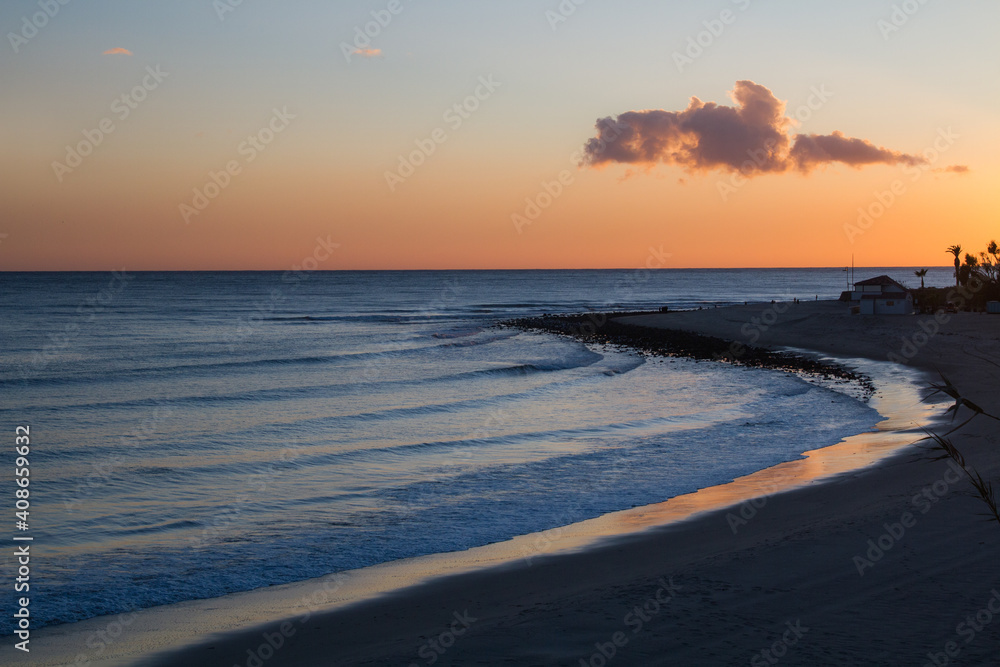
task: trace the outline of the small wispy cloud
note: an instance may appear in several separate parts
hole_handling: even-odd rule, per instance
[[[939,173],[952,173],[962,175],[968,174],[971,170],[968,165],[952,165],[942,168],[935,169],[932,171]]]
[[[382,50],[377,48],[365,48],[363,49],[359,48],[352,52],[352,55],[358,55],[367,58],[371,58],[378,57],[382,55]]]
[[[127,49],[119,47],[114,47],[116,48],[109,49],[103,52],[103,55],[127,55],[129,56],[133,55],[132,52]]]

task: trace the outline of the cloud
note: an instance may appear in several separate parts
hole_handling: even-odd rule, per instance
[[[130,56],[133,55],[132,52],[127,49],[118,47],[103,51],[103,55],[126,55]]]
[[[614,118],[604,118],[597,121],[598,136],[586,142],[583,161],[586,166],[599,167],[610,163],[653,165],[660,163],[678,165],[689,171],[739,171],[746,177],[795,170],[807,173],[820,166],[838,162],[857,168],[872,164],[927,164],[924,157],[897,152],[839,132],[828,135],[790,134],[792,120],[785,115],[785,103],[777,99],[769,89],[752,81],[737,81],[731,94],[736,106],[720,105],[693,97],[684,111],[647,110],[626,112]]]
[[[914,165],[927,163],[926,158],[902,153],[877,146],[866,140],[847,137],[841,132],[835,131],[830,135],[797,135],[790,156],[801,169],[807,171],[815,166],[833,162],[839,162],[858,167],[869,164],[899,164]]]
[[[366,58],[371,58],[378,57],[382,55],[382,50],[377,48],[359,48],[352,52],[352,55],[359,55]]]
[[[932,170],[937,173],[952,173],[960,175],[964,175],[968,174],[971,170],[969,166],[965,165],[952,165],[942,168]]]

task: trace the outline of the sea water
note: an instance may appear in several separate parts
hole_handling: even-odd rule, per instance
[[[557,271],[238,273],[0,273],[0,418],[12,467],[15,426],[31,426],[31,595],[33,627],[284,583],[418,555],[460,550],[655,502],[725,482],[874,427],[881,417],[866,403],[787,373],[678,359],[652,359],[633,352],[600,348],[559,336],[494,327],[499,320],[533,314],[608,309],[700,308],[746,302],[837,297],[844,286],[842,269],[709,271]],[[9,507],[9,534],[14,534],[14,479],[8,475],[2,485]],[[0,557],[8,582],[15,576],[14,549],[5,549]],[[951,278],[942,269],[930,278],[946,285]],[[10,616],[0,622],[0,633],[14,631]]]

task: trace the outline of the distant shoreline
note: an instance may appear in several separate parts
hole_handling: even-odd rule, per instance
[[[539,330],[573,337],[588,343],[622,346],[655,356],[676,356],[699,360],[721,361],[743,366],[804,373],[856,383],[868,397],[875,389],[870,378],[837,364],[790,352],[778,351],[678,328],[652,327],[640,323],[641,318],[663,314],[652,312],[620,313],[595,313],[573,315],[548,315],[503,321],[500,326],[529,330]],[[700,311],[688,310],[669,314]]]
[[[635,271],[635,267],[584,268],[410,268],[400,269],[378,268],[345,268],[317,269],[315,273],[385,273],[397,272],[401,273],[454,272],[528,272],[563,271],[567,272],[606,271],[612,272]],[[662,267],[644,270],[669,272],[674,271],[802,271],[843,270],[842,266],[814,266],[792,267]],[[230,269],[139,269],[126,268],[129,274],[200,273],[284,273],[289,267]],[[0,274],[36,274],[107,273],[110,269],[0,269]],[[867,272],[883,270],[908,271],[924,268],[949,271],[954,271],[951,265],[932,266],[924,265],[910,266],[856,267],[857,272]]]

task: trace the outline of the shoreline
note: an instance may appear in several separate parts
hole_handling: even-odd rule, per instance
[[[619,586],[625,581],[633,581],[646,573],[651,577],[654,572],[648,572],[650,563],[641,557],[648,554],[653,545],[673,544],[683,536],[711,536],[707,543],[693,546],[689,544],[678,550],[688,557],[682,561],[689,564],[721,559],[733,552],[734,542],[746,549],[748,544],[754,548],[762,546],[759,540],[762,535],[770,535],[774,540],[774,531],[783,534],[777,540],[779,544],[788,539],[786,525],[784,534],[779,526],[772,525],[776,521],[780,524],[778,519],[773,518],[774,514],[780,514],[783,508],[788,512],[789,504],[794,504],[817,493],[821,495],[829,495],[829,486],[840,486],[875,476],[884,475],[887,469],[910,465],[912,462],[898,459],[906,459],[894,449],[897,453],[882,459],[877,463],[862,469],[851,466],[851,474],[829,479],[822,484],[810,486],[799,485],[793,490],[785,492],[772,491],[765,497],[768,512],[761,512],[745,529],[741,525],[738,536],[736,531],[732,532],[727,541],[724,532],[721,538],[718,534],[720,525],[728,533],[731,529],[729,523],[719,520],[718,514],[724,509],[733,505],[719,505],[698,509],[699,505],[698,500],[693,503],[696,509],[686,515],[687,520],[678,519],[676,515],[665,525],[661,506],[673,504],[669,511],[676,512],[679,499],[687,496],[679,496],[666,502],[608,515],[573,525],[575,526],[597,522],[623,513],[645,514],[647,518],[654,517],[654,522],[642,527],[642,532],[636,532],[635,517],[627,521],[630,530],[623,531],[619,539],[597,538],[604,541],[600,544],[595,544],[593,535],[585,539],[583,545],[570,545],[566,540],[573,538],[567,536],[564,541],[561,534],[558,541],[560,545],[559,549],[586,547],[581,551],[553,556],[539,554],[537,563],[521,569],[527,572],[518,572],[518,559],[498,562],[505,563],[502,567],[485,570],[479,569],[456,576],[449,577],[420,586],[400,591],[397,586],[386,589],[396,591],[390,595],[384,595],[360,602],[351,603],[348,608],[324,612],[316,618],[321,627],[338,627],[346,621],[348,625],[359,625],[351,632],[336,632],[336,644],[342,648],[348,642],[352,646],[350,662],[345,664],[363,664],[370,659],[374,665],[381,659],[391,656],[400,659],[407,654],[412,662],[420,663],[415,650],[419,646],[415,638],[425,631],[421,629],[422,618],[403,618],[394,636],[398,636],[399,650],[394,654],[391,647],[382,645],[378,637],[366,632],[359,624],[362,619],[372,613],[385,614],[385,618],[389,619],[396,615],[406,616],[405,612],[392,612],[396,600],[406,599],[411,602],[415,601],[447,607],[446,601],[462,600],[461,589],[465,584],[456,589],[455,583],[460,580],[466,583],[474,581],[473,585],[481,590],[495,590],[499,596],[494,602],[504,608],[492,615],[494,618],[509,619],[512,608],[509,602],[504,606],[503,600],[510,597],[509,587],[496,589],[497,581],[520,577],[534,580],[540,572],[557,572],[566,567],[575,570],[583,569],[593,573],[599,571],[603,574],[599,582],[583,589],[585,595],[587,591],[602,590],[601,582],[608,585],[613,582]],[[222,658],[223,649],[236,647],[247,643],[259,629],[249,631],[237,632],[229,636],[219,638],[213,653],[205,655],[206,651],[195,646],[190,647],[182,653],[173,655],[174,660],[181,658],[187,664],[213,664],[213,660]],[[324,644],[324,639],[303,631],[294,643],[300,648],[293,650],[291,642],[273,657],[267,664],[309,664],[309,655],[320,646]],[[171,607],[188,606],[183,610],[177,610],[187,614],[192,613],[196,615],[201,612],[196,607],[209,607],[229,598],[243,598],[229,600],[234,603],[237,612],[241,605],[249,607],[253,604],[246,597],[260,593],[266,595],[269,589],[258,590],[225,598],[218,598],[214,601],[206,600],[183,603]],[[514,586],[515,590],[520,589],[522,600],[526,598],[538,602],[538,598],[547,598],[565,599],[568,592],[577,595],[581,593],[578,587],[569,586],[569,582],[562,581],[557,585],[550,586],[547,596],[545,590],[526,590],[522,587]],[[756,489],[756,497],[760,497],[761,479],[751,479],[764,473],[793,464],[810,461],[809,457],[766,469],[739,479],[729,484],[702,490],[688,496],[711,495],[712,489],[724,489],[745,480],[750,480],[745,488]],[[470,643],[474,634],[470,632],[469,638],[464,640],[462,645],[467,647],[465,657],[487,655],[497,657],[503,655],[504,642],[484,645],[480,641],[478,650]],[[628,576],[616,578],[604,572],[609,560],[620,560],[637,561],[637,566],[628,572]],[[132,662],[139,656],[133,652],[129,657],[123,656],[121,660],[115,660],[103,663],[94,662],[91,664],[156,664],[148,654],[138,662]],[[644,325],[652,324],[649,318],[674,318],[671,324],[675,324],[680,312],[660,315],[642,315]],[[77,628],[82,624],[101,621],[103,619],[92,619],[79,623],[52,627],[52,634],[61,629]],[[462,662],[462,658],[456,653],[449,653],[443,656],[443,664],[449,664],[452,659]],[[857,503],[842,503],[838,509],[839,514],[852,508],[858,510]],[[409,635],[413,638],[408,654],[404,649],[405,643],[402,638]],[[746,497],[736,494],[728,497],[737,503]],[[577,621],[594,621],[584,613]],[[835,445],[816,452],[825,452],[841,445]],[[599,630],[595,636],[595,641],[603,639]],[[533,536],[522,536],[511,541],[523,540]],[[253,613],[244,613],[244,617],[249,621]],[[549,646],[544,653],[550,655],[553,647]],[[488,545],[477,549],[489,549],[497,545]],[[554,532],[551,530],[535,534],[535,536]],[[732,314],[733,310],[719,309],[715,313],[725,310]],[[33,660],[31,664],[48,664]],[[516,633],[512,634],[508,633],[508,638],[516,637]],[[476,567],[482,568],[484,564],[480,561]],[[376,566],[365,570],[372,570],[383,566]],[[523,611],[524,604],[516,607]],[[147,610],[138,615],[144,615],[151,610]],[[697,313],[703,311],[688,311],[688,313]],[[456,609],[462,605],[452,604]],[[147,644],[146,649],[155,649]],[[691,323],[680,323],[689,327]],[[859,438],[867,434],[861,434],[854,438]],[[448,553],[436,555],[446,557]],[[108,617],[104,617],[103,621],[107,623]],[[694,542],[704,542],[697,538]],[[586,641],[581,646],[586,649]],[[650,529],[652,525],[660,528]],[[671,574],[664,571],[663,576]],[[60,632],[65,638],[67,633]],[[43,640],[44,636],[39,635],[39,639]],[[776,341],[769,345],[778,345]],[[44,633],[48,629],[44,629],[39,633]],[[327,637],[327,642],[334,639]],[[206,662],[199,663],[199,658]],[[793,516],[799,512],[792,511]],[[818,352],[829,352],[827,349]],[[507,614],[502,613],[505,608]],[[378,654],[381,649],[384,653]],[[829,472],[824,478],[829,477]]]
[[[625,509],[458,552],[444,552],[393,561],[298,582],[255,589],[214,598],[198,599],[41,628],[35,636],[39,645],[48,639],[62,645],[56,655],[43,649],[26,665],[65,665],[78,656],[87,656],[78,664],[105,665],[158,664],[165,654],[169,665],[175,653],[196,650],[212,636],[240,637],[278,619],[303,619],[307,613],[321,615],[357,605],[457,575],[488,576],[493,569],[531,565],[537,560],[626,543],[646,533],[742,504],[750,509],[750,502],[780,494],[845,473],[901,452],[917,438],[911,422],[925,419],[927,411],[914,384],[908,399],[878,413],[883,417],[873,430],[847,437],[835,444],[803,451],[799,457],[738,477],[727,483],[706,487],[659,502]],[[100,637],[115,636],[119,625],[124,631],[120,642],[108,643],[107,658],[97,658],[87,644],[101,646]],[[218,629],[202,633],[189,618]],[[171,647],[171,639],[187,635],[187,641]],[[902,378],[899,387],[913,382],[913,378]],[[310,599],[324,609],[310,609]],[[66,650],[75,645],[80,651]]]

